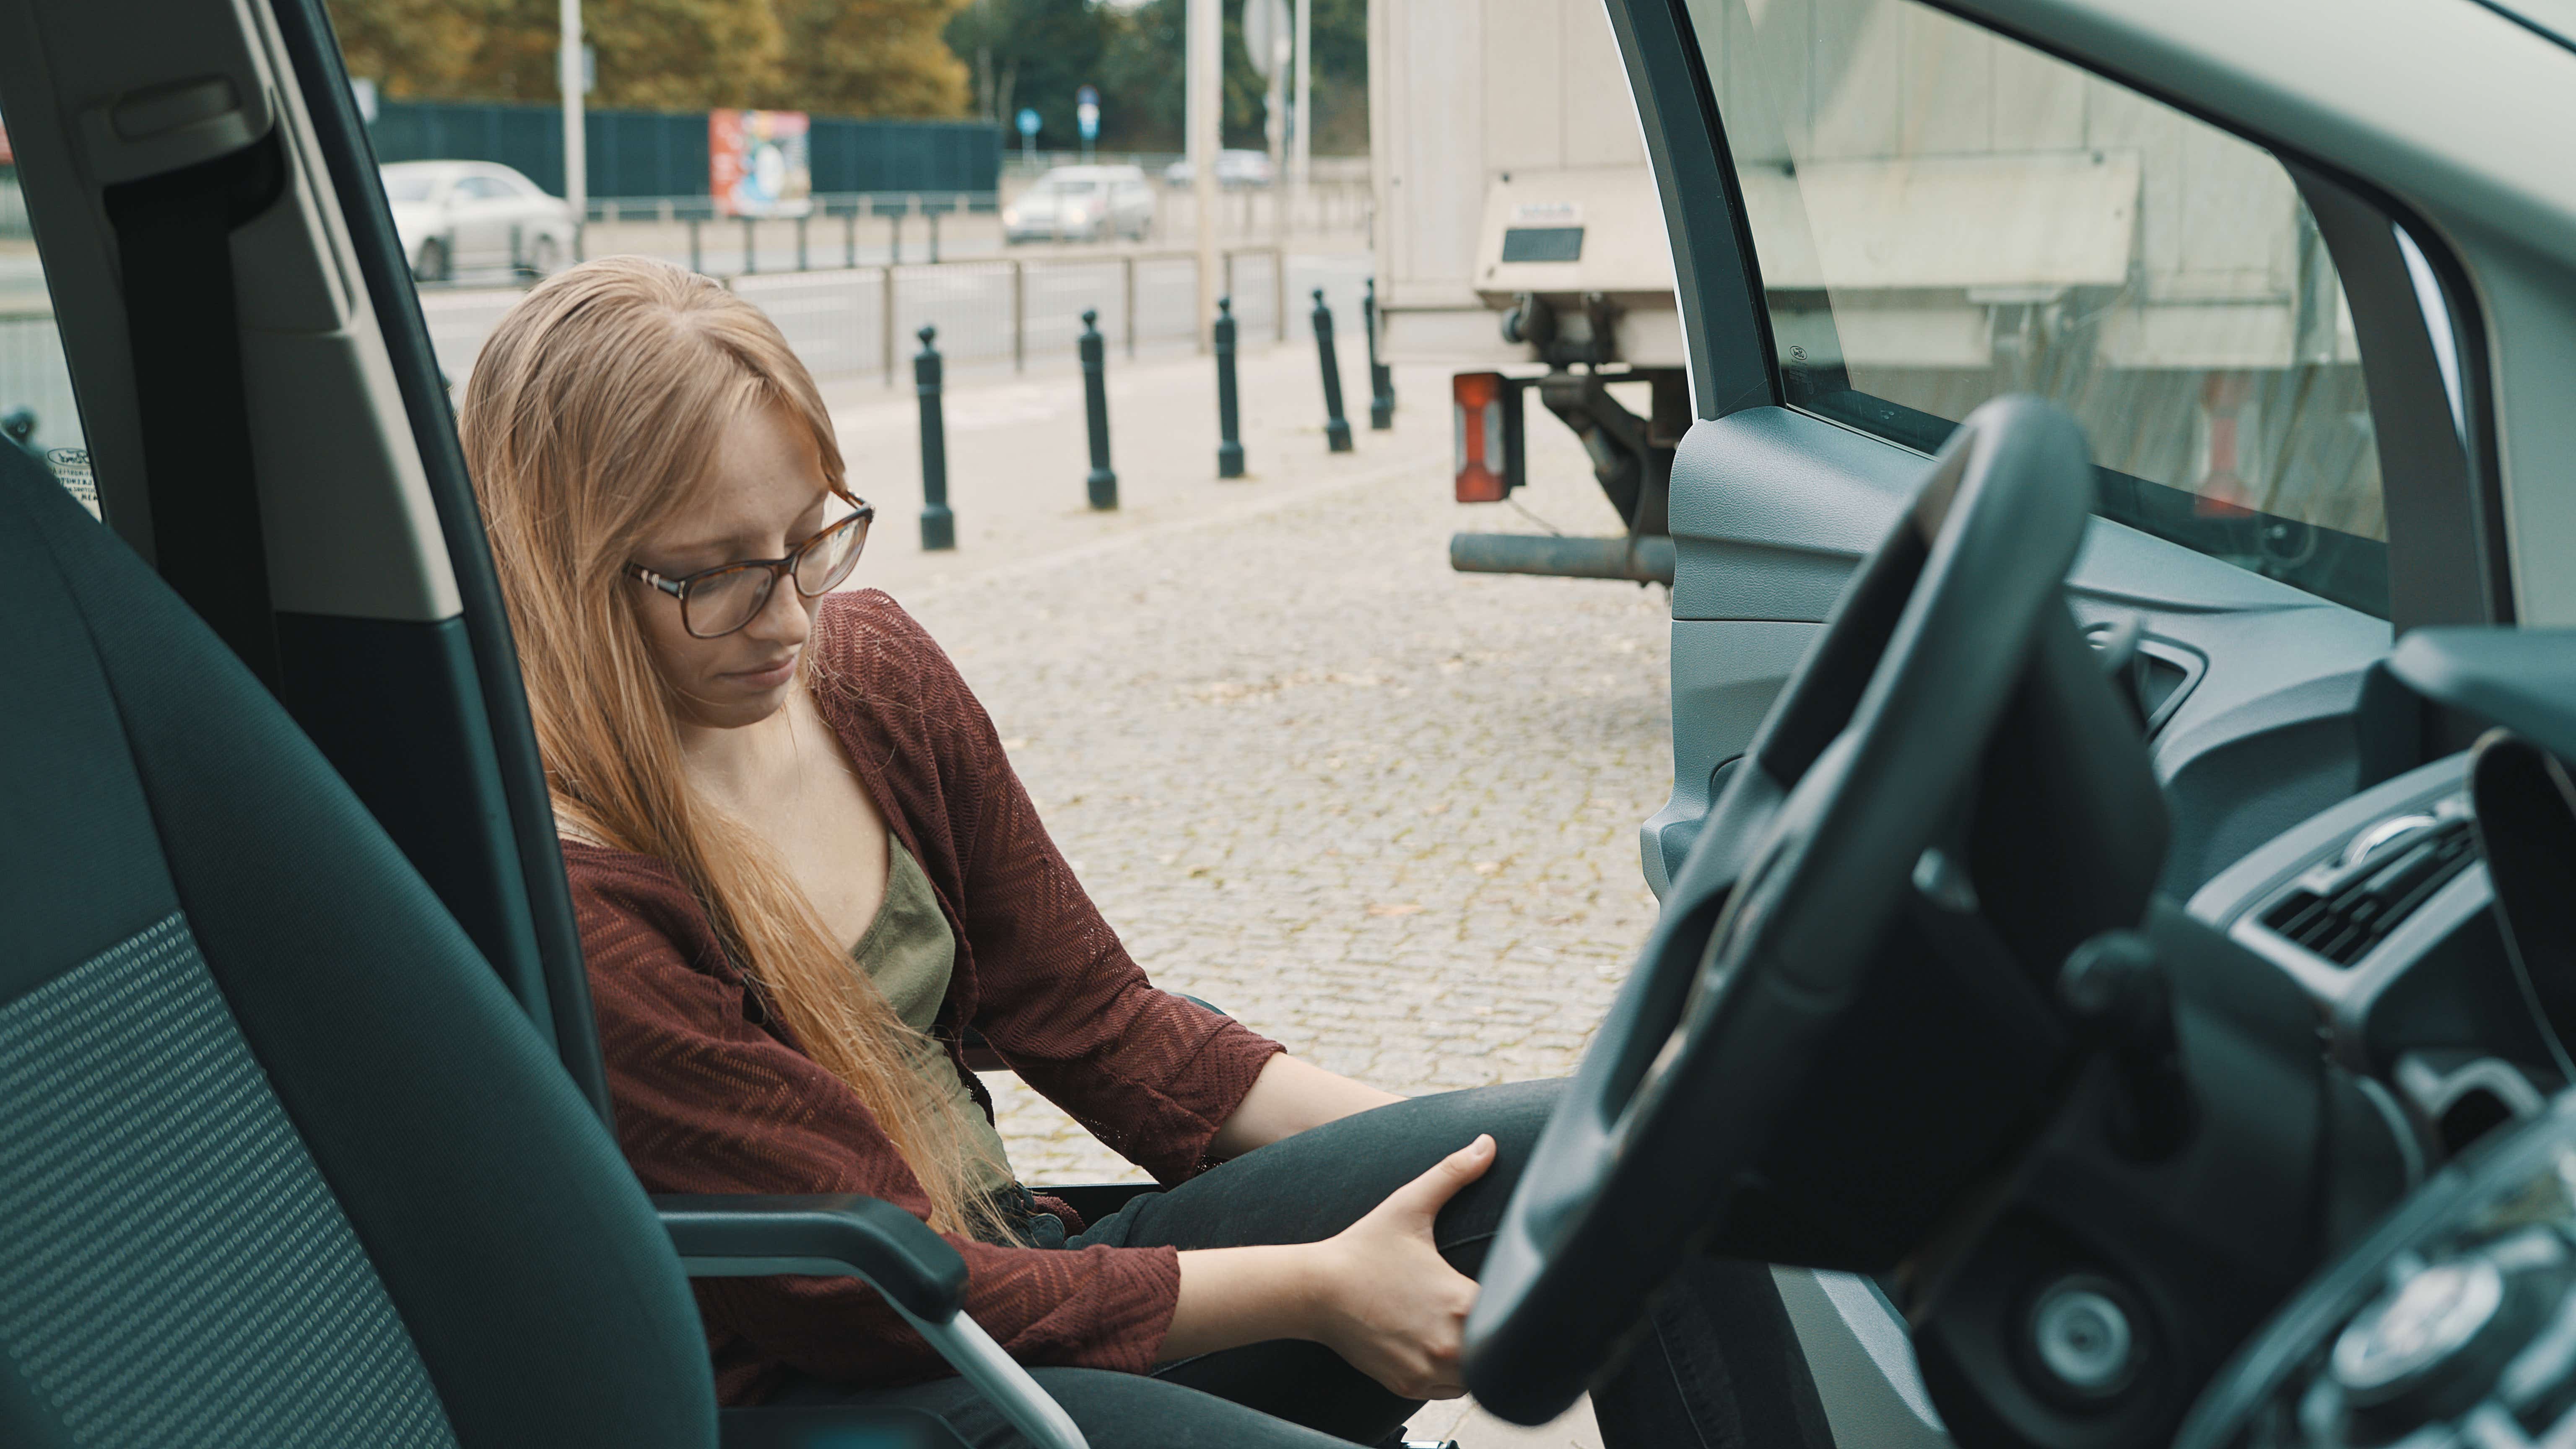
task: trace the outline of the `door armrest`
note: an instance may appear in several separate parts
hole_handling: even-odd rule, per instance
[[[960,1253],[912,1214],[879,1199],[855,1194],[808,1195],[654,1195],[653,1204],[690,1277],[763,1276],[781,1274],[860,1277],[912,1317],[940,1322],[959,1312],[968,1275]]]
[[[871,1286],[1039,1449],[1086,1449],[1085,1437],[1066,1412],[962,1308],[969,1274],[958,1250],[911,1213],[879,1199],[855,1194],[810,1195],[654,1195],[651,1200],[690,1277],[801,1275],[860,1278]]]

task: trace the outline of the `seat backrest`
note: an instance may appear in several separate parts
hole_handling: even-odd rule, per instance
[[[0,1442],[20,1449],[73,1444],[712,1446],[716,1414],[702,1331],[678,1260],[613,1142],[461,930],[273,699],[134,555],[16,447],[0,445],[0,985]]]

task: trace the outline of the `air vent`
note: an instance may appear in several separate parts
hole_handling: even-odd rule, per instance
[[[2343,859],[2307,872],[2290,892],[2263,914],[2262,923],[2279,936],[2338,966],[2351,966],[2476,859],[2475,836],[2465,815],[2448,814],[2405,817],[2361,833]]]

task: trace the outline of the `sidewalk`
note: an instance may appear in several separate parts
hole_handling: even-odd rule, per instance
[[[1173,350],[1134,364],[1111,359],[1107,385],[1113,469],[1119,476],[1119,509],[1103,513],[1088,508],[1085,481],[1089,468],[1082,377],[1069,369],[1047,377],[965,379],[945,394],[950,505],[956,516],[957,551],[924,555],[917,521],[922,502],[917,395],[909,385],[890,391],[870,378],[825,385],[853,489],[879,509],[862,577],[905,598],[1017,576],[1203,525],[1241,524],[1318,492],[1371,484],[1445,490],[1450,461],[1445,373],[1408,374],[1399,384],[1402,428],[1370,432],[1365,361],[1344,360],[1345,408],[1353,412],[1354,452],[1335,455],[1325,445],[1320,372],[1311,346],[1292,343],[1245,354],[1237,363],[1247,477],[1221,481],[1216,478],[1218,427],[1213,359]]]
[[[1456,575],[1446,565],[1452,530],[1541,531],[1521,510],[1450,502],[1452,419],[1445,369],[1401,370],[1394,430],[1368,428],[1365,353],[1343,354],[1356,452],[1328,453],[1313,348],[1293,343],[1245,360],[1241,376],[1250,478],[1217,482],[1213,363],[1189,354],[1111,367],[1109,399],[1122,508],[1088,510],[1080,376],[963,383],[946,397],[957,552],[921,552],[915,399],[868,381],[829,389],[854,484],[880,511],[854,585],[886,588],[926,623],[986,703],[1052,834],[1115,929],[1157,983],[1211,1000],[1318,1064],[1405,1093],[1569,1074],[1654,919],[1638,865],[1637,826],[1669,793],[1668,608],[1662,589],[1598,581]],[[988,1076],[1014,1167],[1030,1182],[1119,1180],[1140,1175],[1012,1076]],[[1618,526],[1572,436],[1542,415],[1532,418],[1526,509],[1566,532],[1615,533]],[[1587,1405],[1546,1429],[1519,1430],[1459,1401],[1428,1406],[1410,1438],[1457,1438],[1469,1449],[1599,1449]]]

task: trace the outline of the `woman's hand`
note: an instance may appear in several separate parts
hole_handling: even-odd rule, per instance
[[[1395,1193],[1348,1229],[1316,1246],[1323,1274],[1313,1335],[1397,1396],[1410,1399],[1453,1399],[1465,1393],[1460,1363],[1464,1321],[1476,1298],[1477,1284],[1451,1267],[1435,1248],[1432,1229],[1439,1210],[1459,1191],[1482,1176],[1496,1158],[1495,1139],[1482,1135]]]
[[[1349,1228],[1319,1243],[1183,1251],[1178,1299],[1161,1351],[1167,1361],[1268,1339],[1301,1338],[1323,1343],[1391,1392],[1412,1399],[1455,1398],[1465,1393],[1459,1363],[1464,1323],[1478,1286],[1442,1259],[1432,1238],[1435,1217],[1456,1193],[1485,1174],[1497,1155],[1493,1137],[1484,1134],[1393,1194]]]

